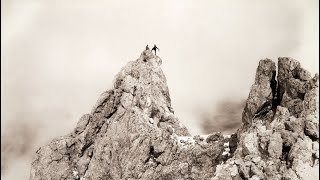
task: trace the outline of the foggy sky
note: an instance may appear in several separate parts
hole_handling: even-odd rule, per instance
[[[246,99],[254,79],[255,71],[259,60],[268,57],[277,62],[278,57],[289,56],[299,60],[305,68],[313,74],[319,71],[319,55],[318,0],[301,1],[297,0],[271,0],[267,1],[231,0],[227,1],[209,0],[198,1],[178,0],[155,1],[145,0],[136,1],[68,0],[2,0],[1,5],[1,106],[1,131],[8,132],[17,123],[33,122],[39,135],[35,147],[47,142],[53,138],[70,132],[82,114],[89,112],[102,92],[112,87],[113,78],[128,61],[137,59],[146,45],[156,44],[160,49],[159,55],[163,61],[162,68],[166,76],[175,114],[193,135],[204,133],[200,123],[203,113],[215,112],[218,104],[225,99],[232,99],[236,102]],[[20,135],[14,132],[12,136]]]

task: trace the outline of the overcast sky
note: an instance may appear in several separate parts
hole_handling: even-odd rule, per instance
[[[202,114],[215,111],[216,104],[224,100],[241,101],[247,98],[259,60],[267,57],[277,61],[278,56],[289,56],[299,60],[305,68],[314,73],[319,72],[319,55],[318,0],[267,0],[263,1],[235,0],[205,0],[199,1],[177,0],[157,1],[145,0],[141,1],[63,0],[2,0],[1,5],[1,98],[1,122],[2,128],[13,122],[35,122],[45,134],[41,136],[44,142],[52,138],[70,132],[82,115],[89,112],[102,92],[111,88],[113,79],[117,72],[129,61],[137,59],[146,45],[156,44],[160,49],[159,55],[163,61],[162,67],[167,79],[175,114],[189,129],[193,135],[203,133],[199,121]]]
[[[54,1],[32,0],[2,0],[2,62],[3,104],[2,122],[14,119],[41,118],[41,121],[55,121],[72,127],[82,114],[89,111],[102,91],[110,88],[115,75],[126,62],[137,59],[146,44],[157,44],[160,49],[159,55],[163,60],[163,69],[166,75],[176,115],[187,125],[196,121],[199,112],[213,109],[215,104],[222,98],[246,98],[259,60],[266,57],[276,60],[280,56],[290,56],[301,61],[304,66],[313,73],[318,72],[319,45],[318,36],[318,0],[298,1],[291,0],[283,1],[274,0],[268,1],[186,1],[140,1],[58,0]],[[196,126],[192,125],[191,132],[200,133]]]

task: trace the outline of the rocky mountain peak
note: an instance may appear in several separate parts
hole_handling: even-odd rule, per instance
[[[161,68],[162,60],[149,50],[144,50],[137,60],[129,62],[115,77],[113,88],[102,93],[91,112],[82,116],[74,130],[69,134],[55,139],[48,144],[38,149],[32,163],[30,179],[160,179],[313,179],[318,178],[319,154],[319,149],[318,87],[318,74],[312,78],[310,73],[303,69],[298,61],[291,58],[278,58],[278,71],[274,62],[269,59],[260,60],[256,73],[255,81],[251,88],[242,116],[242,125],[236,133],[228,136],[223,135],[219,132],[213,132],[208,135],[190,136],[189,132],[174,114],[165,77]]]
[[[174,117],[168,86],[167,88],[166,78],[161,68],[160,68],[162,61],[159,57],[154,55],[150,50],[145,50],[137,60],[129,62],[116,76],[114,82],[114,88],[103,93],[93,108],[91,113],[99,117],[111,117],[115,111],[116,112],[121,114],[130,111],[132,111],[144,116],[148,119],[155,125],[160,128],[165,128],[168,124],[175,128],[177,134],[182,135],[189,135],[188,130]]]

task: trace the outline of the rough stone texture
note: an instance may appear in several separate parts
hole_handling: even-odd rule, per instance
[[[92,110],[90,114],[85,114],[79,121],[76,128],[69,135],[58,138],[37,151],[32,166],[30,179],[148,179],[206,179],[212,177],[217,164],[222,161],[222,154],[224,150],[224,137],[220,134],[216,140],[211,136],[207,140],[199,136],[191,137],[188,131],[173,114],[168,88],[166,84],[166,79],[160,67],[162,59],[145,50],[136,61],[129,62],[118,74],[114,81],[114,88],[103,93]]]
[[[272,88],[271,83],[274,76],[273,76],[276,72],[276,68],[275,64],[272,60],[268,59],[265,59],[260,61],[257,70],[254,84],[251,86],[251,90],[244,109],[242,116],[243,126],[247,127],[251,125],[252,123],[253,117],[256,115],[264,115],[266,110],[264,109],[268,109],[267,107],[271,108],[272,98],[273,100]]]
[[[287,180],[292,179],[319,179],[319,116],[318,118],[319,110],[318,104],[319,100],[318,91],[318,73],[312,78],[309,72],[303,69],[298,61],[291,58],[278,58],[278,75],[276,81],[272,75],[275,70],[275,65],[270,59],[261,60],[257,69],[255,82],[251,89],[242,117],[243,123],[237,134],[239,140],[237,148],[233,156],[221,164],[225,168],[217,168],[215,175],[215,179],[234,179],[235,175],[230,172],[230,168],[235,164],[238,168],[239,175],[243,179],[283,179]]]
[[[32,163],[30,179],[80,179],[84,180],[109,179],[222,179],[230,180],[245,179],[318,179],[319,153],[318,84],[318,75],[312,78],[309,72],[301,68],[300,63],[292,58],[279,58],[278,65],[278,76],[276,81],[276,64],[269,59],[261,60],[257,69],[255,81],[251,88],[243,113],[241,128],[234,134],[225,136],[218,132],[214,132],[206,136],[190,136],[188,131],[175,116],[172,107],[168,88],[166,84],[166,79],[160,67],[162,60],[146,49],[137,60],[130,62],[119,72],[114,81],[114,88],[102,93],[90,114],[83,115],[75,128],[70,134],[55,139],[50,143],[38,149]]]

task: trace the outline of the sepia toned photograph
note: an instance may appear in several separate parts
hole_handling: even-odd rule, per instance
[[[319,180],[319,0],[223,0],[165,0],[159,1],[131,0],[1,0],[1,179],[6,180],[243,180]]]

